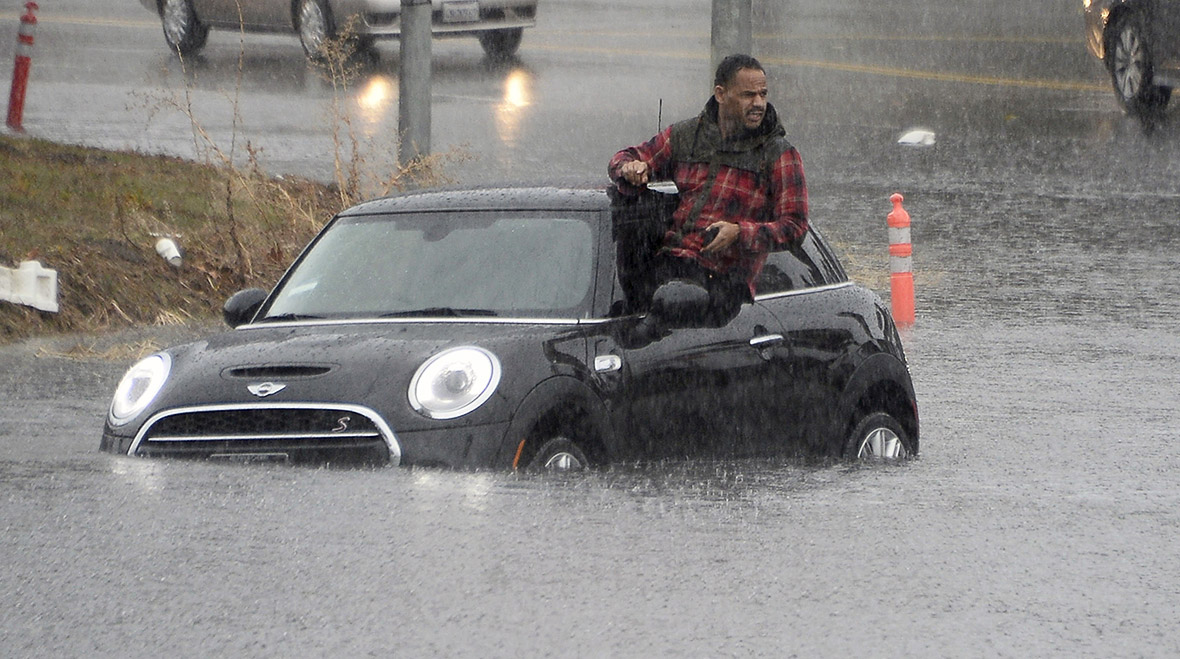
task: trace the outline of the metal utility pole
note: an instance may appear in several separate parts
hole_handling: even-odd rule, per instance
[[[398,161],[403,166],[430,153],[431,119],[432,47],[431,0],[401,0],[401,20],[399,82],[399,148]]]
[[[711,73],[726,56],[737,53],[753,54],[752,19],[752,0],[712,0],[711,56]]]

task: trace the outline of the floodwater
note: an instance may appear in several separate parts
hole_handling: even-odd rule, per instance
[[[197,330],[149,327],[111,337],[44,339],[0,348],[0,561],[0,653],[9,656],[397,655],[402,656],[1174,656],[1180,653],[1178,551],[1180,454],[1173,447],[1180,416],[1176,257],[1180,250],[1180,114],[1149,133],[1117,110],[1098,65],[1085,59],[1075,3],[1056,3],[1019,26],[965,13],[960,3],[922,3],[919,20],[886,40],[864,37],[918,3],[878,3],[866,14],[853,2],[787,2],[796,23],[770,12],[762,41],[790,131],[807,164],[815,223],[836,243],[855,277],[888,296],[884,222],[891,192],[902,192],[913,221],[918,320],[905,339],[923,420],[921,457],[895,466],[751,461],[621,465],[583,475],[556,477],[414,469],[334,470],[133,460],[96,452],[108,395],[126,363],[64,357],[70,349],[181,339]],[[525,41],[521,55],[536,83],[511,141],[494,131],[471,147],[482,159],[458,168],[468,182],[492,172],[526,178],[557,166],[598,177],[613,149],[646,139],[657,124],[649,109],[664,98],[664,122],[695,111],[706,65],[657,40],[642,70],[630,69],[619,41],[646,41],[623,27],[575,30],[604,3],[563,0]],[[495,126],[498,105],[452,91],[463,82],[486,85],[509,74],[464,69],[478,47],[442,45],[444,79],[439,123],[453,107]],[[101,141],[143,140],[126,114],[96,127]],[[298,57],[298,44],[265,36],[252,45],[257,59]],[[934,147],[899,148],[896,137],[915,125],[937,133]],[[26,122],[35,129],[67,111],[57,104],[26,109]],[[706,24],[676,15],[667,28],[676,44]],[[631,8],[625,15],[637,35],[659,18]],[[978,77],[1078,83],[1067,87],[965,79]],[[312,151],[291,134],[291,165]],[[919,75],[942,66],[964,79],[949,81]],[[156,26],[130,32],[159,40]],[[1003,30],[1006,40],[988,41],[988,29]],[[149,42],[137,56],[157,57]]]

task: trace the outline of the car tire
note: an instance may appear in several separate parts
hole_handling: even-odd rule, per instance
[[[479,36],[479,42],[487,57],[494,61],[502,61],[510,59],[518,50],[522,40],[523,28],[514,28],[482,32]]]
[[[1154,85],[1154,63],[1143,15],[1136,11],[1125,14],[1116,21],[1111,29],[1106,51],[1108,69],[1110,73],[1116,96],[1122,106],[1131,114],[1142,117],[1160,113],[1170,98],[1171,88]]]
[[[532,471],[561,472],[581,471],[589,467],[590,463],[585,454],[572,440],[562,436],[558,436],[543,442],[535,454],[528,463],[527,470]]]
[[[874,412],[862,418],[849,435],[844,448],[844,457],[851,460],[882,459],[901,459],[917,455],[917,447],[911,440],[902,425],[890,414],[883,412]]]
[[[161,17],[163,30],[166,41],[171,49],[181,55],[188,55],[199,51],[206,43],[208,36],[208,27],[200,22],[193,8],[190,0],[164,0],[161,9]]]
[[[323,59],[324,55],[323,49],[326,43],[337,35],[333,16],[324,0],[301,0],[297,12],[296,18],[301,44],[308,58],[312,60],[318,60]]]

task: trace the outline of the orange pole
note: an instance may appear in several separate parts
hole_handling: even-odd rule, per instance
[[[520,442],[516,451],[514,459],[512,465],[513,470],[517,470],[519,467],[519,462],[527,439],[525,439]]]
[[[26,90],[31,62],[32,49],[34,42],[34,34],[37,21],[35,11],[39,8],[36,2],[26,2],[26,13],[20,17],[20,23],[12,81],[10,89],[10,95],[8,111],[6,122],[9,128],[17,132],[23,132],[22,121]]]
[[[910,235],[910,216],[902,206],[903,196],[895,193],[890,198],[894,209],[887,215],[890,243],[889,249],[890,255],[892,311],[895,323],[904,327],[912,326],[915,321],[915,307],[912,265],[912,247]]]

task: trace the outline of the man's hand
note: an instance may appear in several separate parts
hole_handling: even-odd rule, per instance
[[[620,176],[629,183],[637,187],[645,185],[650,181],[650,168],[647,163],[641,160],[635,160],[623,164],[620,169]]]
[[[738,224],[723,221],[719,221],[707,226],[706,231],[716,228],[718,229],[716,237],[707,245],[703,246],[702,253],[708,254],[712,254],[720,252],[724,250],[734,243],[738,238],[740,234],[740,229]]]

